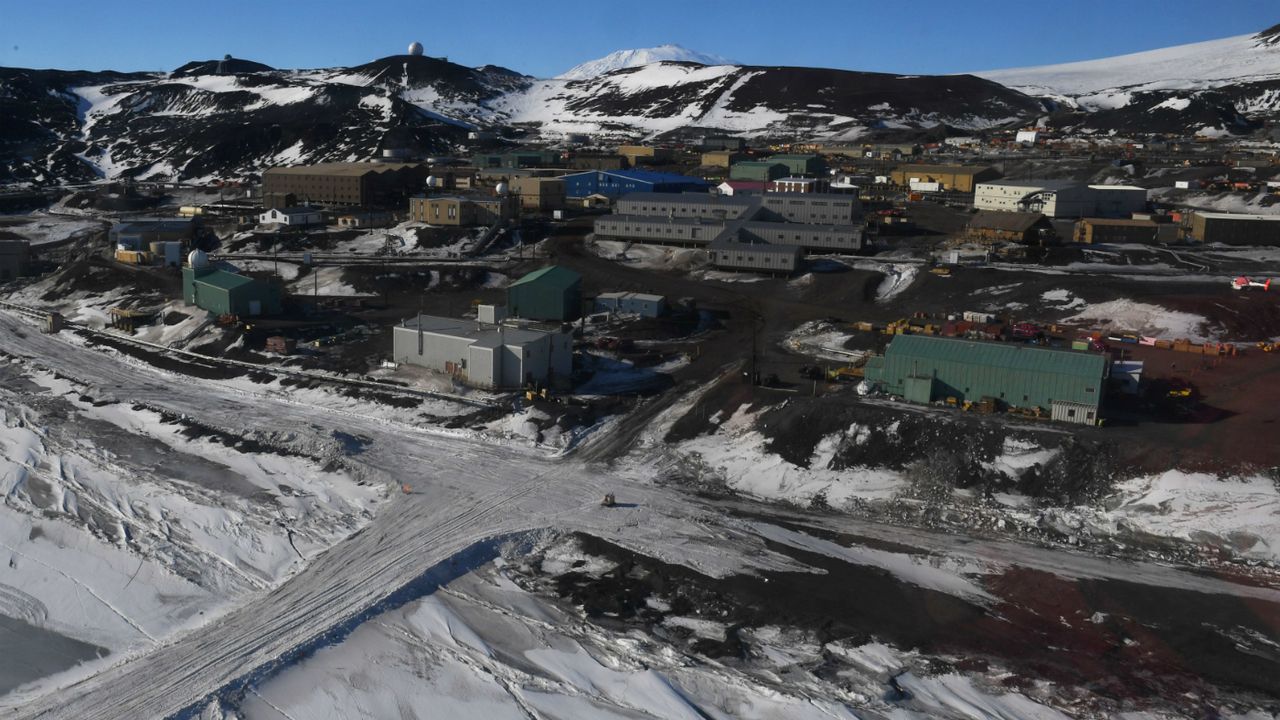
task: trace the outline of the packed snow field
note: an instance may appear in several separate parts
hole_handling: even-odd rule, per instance
[[[531,407],[480,432],[448,430],[365,403],[334,408],[328,395],[267,388],[253,381],[184,379],[73,339],[46,336],[8,315],[0,315],[5,381],[0,387],[0,485],[4,491],[0,613],[30,657],[0,664],[0,705],[19,717],[329,717],[410,715],[447,708],[452,717],[1071,717],[1147,706],[1129,699],[1081,700],[1068,678],[1021,680],[1015,663],[996,648],[981,668],[963,663],[957,647],[923,647],[894,622],[875,632],[828,636],[800,619],[724,621],[827,574],[831,583],[888,582],[894,593],[933,598],[979,617],[1037,606],[1006,583],[1020,571],[1046,572],[1069,582],[1106,580],[1280,607],[1280,592],[1145,563],[1125,563],[1057,550],[971,540],[963,550],[949,536],[834,517],[811,528],[726,510],[671,483],[673,468],[692,469],[744,496],[838,509],[908,497],[909,475],[834,461],[866,435],[857,425],[820,439],[805,468],[767,451],[757,409],[711,418],[712,432],[670,445],[663,438],[707,391],[680,398],[656,416],[629,453],[605,466],[562,453],[566,444],[530,431],[542,417]],[[1091,532],[1141,532],[1200,542],[1210,532],[1248,558],[1276,561],[1279,499],[1274,483],[1171,473],[1124,482],[1106,503],[1064,511],[1051,522],[1087,524]],[[1054,449],[1012,440],[990,465],[1010,477],[1052,460]],[[1206,699],[1225,717],[1245,717],[1265,681]],[[1243,637],[1241,653],[1266,644],[1267,631],[1221,619],[1212,632]],[[1131,620],[1177,630],[1185,620],[1135,606]],[[1036,507],[1010,493],[1006,517],[1035,523]],[[635,580],[649,588],[634,603],[609,600]],[[771,580],[769,594],[729,588]],[[601,509],[599,496],[616,490],[621,506]],[[850,607],[837,612],[846,618],[883,609]],[[721,596],[757,599],[721,607]]]

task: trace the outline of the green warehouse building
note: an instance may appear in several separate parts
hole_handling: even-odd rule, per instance
[[[732,164],[730,168],[729,179],[736,180],[766,182],[786,176],[788,172],[787,165],[775,162],[753,161],[745,161]]]
[[[790,176],[808,176],[820,174],[825,170],[825,163],[818,155],[810,154],[779,154],[768,157],[765,162],[785,165]]]
[[[1039,408],[1056,420],[1085,424],[1096,424],[1109,365],[1107,357],[1099,353],[1049,349],[1029,345],[981,342],[917,335],[899,335],[892,340],[883,357],[872,358],[866,366],[865,375],[868,382],[882,391],[911,402],[924,404],[953,397],[960,402],[992,398],[1005,406],[1022,408]]]
[[[216,315],[255,316],[280,314],[282,310],[281,287],[270,282],[211,268],[204,253],[198,250],[190,253],[187,264],[182,268],[184,301],[188,304],[195,305]]]
[[[580,316],[582,301],[582,277],[577,273],[564,267],[552,265],[530,273],[513,282],[507,289],[507,312],[513,317],[547,321],[572,321]]]

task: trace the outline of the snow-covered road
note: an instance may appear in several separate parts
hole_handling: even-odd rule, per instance
[[[0,709],[21,718],[160,718],[194,708],[206,697],[242,682],[259,680],[293,660],[296,654],[329,643],[382,608],[387,598],[412,599],[492,558],[500,544],[545,527],[589,533],[656,558],[717,577],[750,568],[794,569],[794,561],[769,551],[753,520],[727,517],[723,510],[672,489],[654,486],[643,466],[604,468],[518,446],[492,444],[467,435],[394,423],[187,379],[122,362],[45,334],[0,312],[0,348],[124,401],[142,403],[230,430],[288,434],[297,446],[330,442],[336,430],[369,440],[351,460],[371,477],[412,486],[411,494],[395,493],[368,526],[317,557],[288,581],[202,626],[161,642],[155,649],[118,658],[115,664],[90,678],[39,697],[0,697]],[[834,519],[825,521],[842,531],[955,553],[996,565],[1023,564],[1071,576],[1113,578],[1211,593],[1244,594],[1280,603],[1280,591],[1242,586],[1157,565],[1140,565],[1006,543],[968,539]],[[607,490],[615,490],[627,506],[603,511],[597,499]]]
[[[26,358],[124,400],[161,407],[215,426],[272,433],[293,432],[304,445],[309,434],[318,445],[336,430],[373,439],[358,461],[372,472],[414,488],[412,493],[395,495],[370,526],[320,556],[281,587],[215,621],[140,656],[128,658],[89,680],[36,700],[9,695],[0,704],[13,706],[20,717],[129,718],[169,716],[252,671],[270,666],[293,649],[314,641],[435,568],[447,577],[449,560],[477,543],[542,527],[566,527],[599,533],[661,557],[677,558],[717,576],[738,566],[705,527],[688,519],[689,503],[669,493],[645,486],[629,487],[621,497],[637,506],[603,513],[598,505],[604,478],[575,463],[557,462],[532,450],[493,444],[211,386],[193,392],[164,377],[41,334],[8,315],[0,315],[0,332],[6,352]],[[694,546],[689,530],[700,539]]]

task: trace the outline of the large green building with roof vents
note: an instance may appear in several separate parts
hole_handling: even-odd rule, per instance
[[[959,402],[991,399],[1009,407],[1041,409],[1056,420],[1086,424],[1097,423],[1109,365],[1107,357],[1099,353],[1051,349],[1022,344],[981,342],[916,335],[899,335],[892,340],[883,357],[872,358],[865,367],[866,380],[884,392],[921,405],[954,397]]]
[[[507,313],[512,317],[546,321],[571,321],[580,317],[582,302],[582,276],[567,268],[553,265],[530,273],[513,282],[507,289]]]

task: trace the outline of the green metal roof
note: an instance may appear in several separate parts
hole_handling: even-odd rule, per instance
[[[1098,353],[1050,349],[1021,344],[982,342],[916,335],[898,335],[892,341],[887,353],[926,359],[1034,372],[1073,376],[1083,379],[1096,380],[1104,375],[1106,358]]]
[[[555,264],[529,273],[510,284],[509,288],[532,283],[547,278],[546,282],[562,288],[567,288],[581,280],[581,275],[571,270]]]
[[[194,278],[195,282],[204,284],[224,290],[230,290],[250,284],[254,282],[252,278],[220,270],[213,270],[209,272],[198,276]]]

